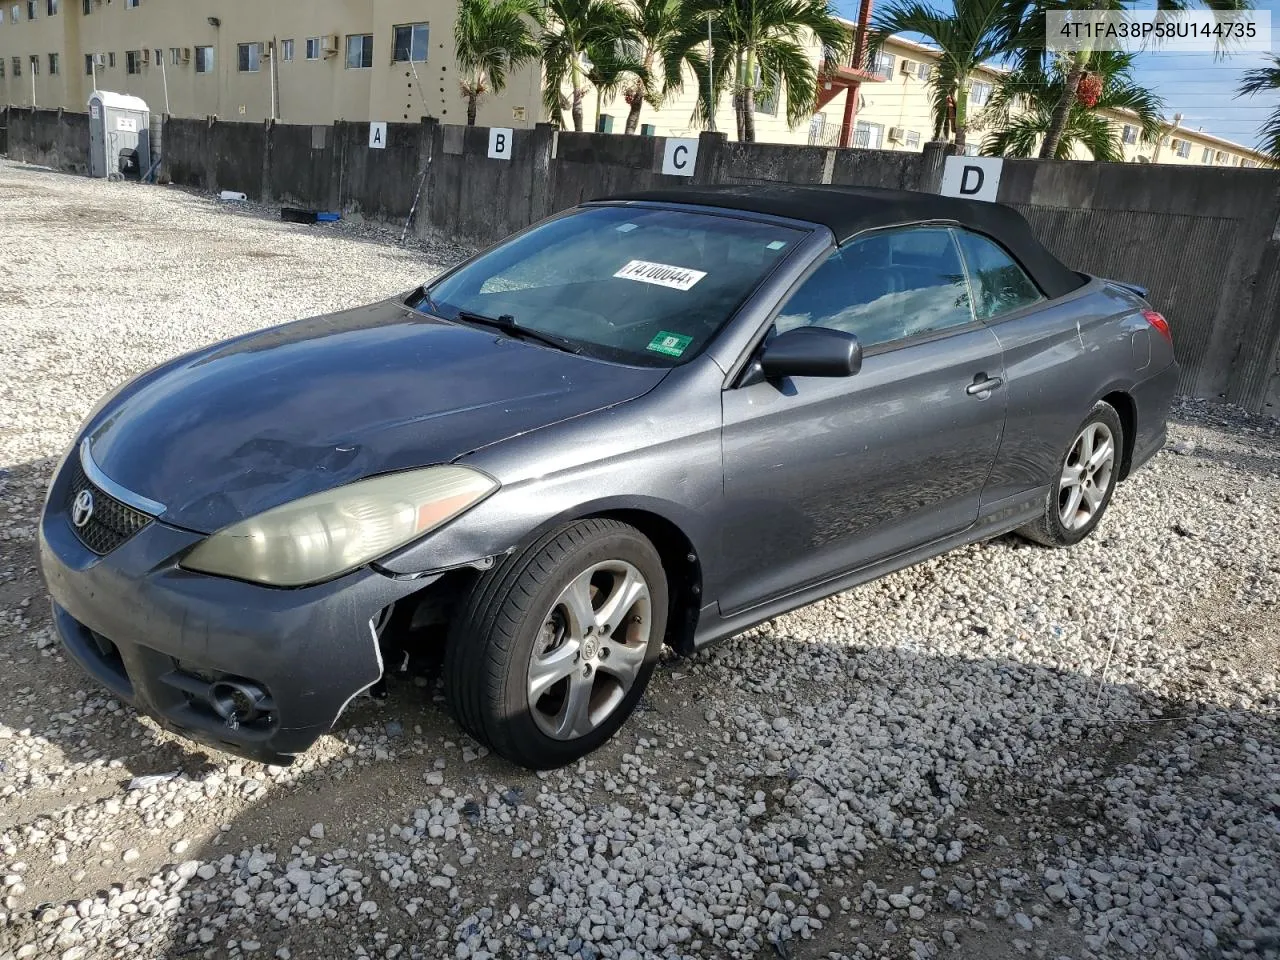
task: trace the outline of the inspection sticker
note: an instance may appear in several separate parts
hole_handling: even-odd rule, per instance
[[[659,331],[647,346],[649,350],[673,357],[680,357],[692,341],[692,336],[674,334],[667,331]]]
[[[686,292],[707,274],[703,272],[678,266],[640,260],[631,260],[613,276],[668,287]]]

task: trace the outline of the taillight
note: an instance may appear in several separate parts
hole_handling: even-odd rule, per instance
[[[1172,341],[1171,331],[1167,319],[1160,313],[1152,309],[1142,310],[1142,314],[1149,324],[1171,343]]]

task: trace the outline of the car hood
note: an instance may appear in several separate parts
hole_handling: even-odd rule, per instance
[[[376,474],[449,461],[495,442],[637,397],[657,385],[667,370],[617,365],[510,338],[484,329],[447,323],[407,308],[396,300],[272,328],[187,356],[140,379],[100,414],[88,435],[91,458],[107,479],[167,507],[161,518],[172,524],[205,533],[303,496]]]

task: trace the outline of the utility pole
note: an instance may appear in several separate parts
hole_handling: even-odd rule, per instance
[[[707,17],[708,53],[708,81],[707,94],[708,113],[707,130],[714,133],[716,129],[714,98],[714,84],[713,80],[714,68],[714,53],[712,33],[712,14],[708,10]]]

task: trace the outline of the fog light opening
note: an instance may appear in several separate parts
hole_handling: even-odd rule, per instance
[[[269,700],[265,691],[250,682],[223,680],[212,685],[209,690],[208,700],[212,708],[226,723],[232,729],[236,729],[243,724],[248,724],[262,717],[270,708]]]

